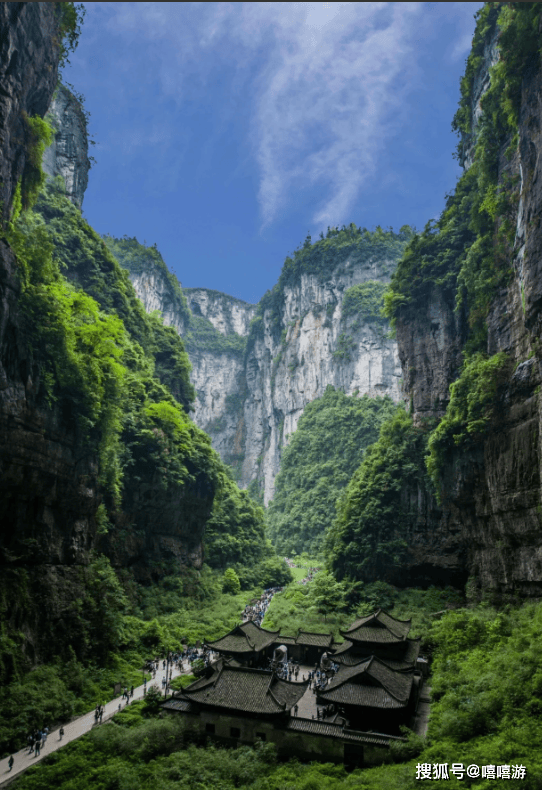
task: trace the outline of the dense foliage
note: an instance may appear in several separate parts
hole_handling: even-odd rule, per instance
[[[497,412],[499,388],[509,373],[510,362],[508,357],[503,351],[489,358],[479,352],[468,358],[464,365],[460,376],[450,387],[450,401],[444,417],[430,436],[428,444],[429,454],[427,461],[427,467],[436,488],[440,487],[439,472],[443,467],[446,456],[453,452],[453,447],[470,446],[486,433]]]
[[[270,538],[276,543],[278,554],[300,553],[304,551],[315,553],[321,548],[324,534],[335,514],[335,502],[361,461],[366,447],[376,441],[381,423],[394,412],[396,408],[390,398],[350,397],[329,385],[322,397],[308,404],[295,432],[283,453],[280,470],[275,481],[275,495],[267,510]]]
[[[155,518],[161,518],[161,506],[175,503],[176,512],[198,503],[194,489],[208,498],[211,515],[207,536],[205,507],[199,525],[211,562],[219,570],[233,564],[245,589],[267,579],[268,585],[289,581],[289,573],[265,539],[262,513],[230,478],[228,469],[212,449],[210,439],[186,415],[194,393],[189,378],[190,365],[180,337],[172,328],[164,327],[159,315],[146,315],[125,272],[104,243],[65,196],[59,179],[44,188],[33,211],[24,211],[10,224],[8,239],[16,255],[21,283],[21,303],[27,351],[32,366],[37,402],[44,409],[55,407],[66,429],[73,431],[75,446],[99,459],[99,482],[104,497],[95,514],[100,544],[105,551],[121,549],[131,531],[137,539],[138,512],[133,503],[142,493],[155,499]],[[62,617],[77,660],[105,665],[122,647],[122,613],[126,607],[116,574],[105,557],[96,557],[88,568],[82,568],[70,605]],[[12,650],[21,655],[21,634],[11,632],[2,624],[0,659],[3,680],[24,675],[24,660],[19,667],[7,658]],[[187,569],[176,576],[187,597],[197,596],[199,585],[186,582]],[[148,568],[156,580],[169,571],[162,565]],[[6,605],[14,590],[2,592],[2,611]]]
[[[265,533],[266,527],[263,508],[255,503],[248,492],[239,489],[229,476],[223,474],[221,488],[215,499],[212,515],[206,526],[206,552],[210,567],[221,568],[231,565],[240,580],[242,588],[246,589],[260,584],[265,587],[280,586],[291,580],[291,575],[285,563],[279,559]]]
[[[227,750],[208,745],[203,749],[196,736],[184,727],[181,716],[159,719],[143,702],[133,703],[114,719],[114,723],[105,725],[64,748],[16,780],[15,787],[24,790],[81,790],[89,785],[106,790],[114,787],[182,789],[191,790],[198,787],[243,788],[247,790],[307,790],[312,787],[327,790],[413,790],[421,784],[416,778],[416,764],[434,765],[460,763],[467,765],[526,765],[526,778],[516,783],[527,790],[538,790],[542,777],[542,766],[539,745],[542,732],[540,699],[542,608],[539,603],[497,612],[482,604],[476,608],[450,611],[437,620],[428,613],[440,610],[447,599],[445,591],[431,590],[425,591],[395,592],[402,602],[400,610],[393,609],[394,616],[416,616],[424,612],[428,626],[424,638],[424,650],[433,656],[432,675],[433,702],[427,742],[414,744],[414,738],[401,755],[400,749],[391,758],[405,762],[345,773],[344,767],[318,763],[300,764],[296,760],[278,764],[271,744]],[[451,773],[446,785],[452,788],[474,787],[486,790],[496,785],[495,779],[457,778]],[[442,785],[442,780],[428,779],[422,784],[435,790]],[[516,782],[509,780],[505,784],[515,786]]]
[[[380,324],[387,323],[386,319],[382,314],[382,309],[384,305],[384,294],[387,288],[385,284],[378,281],[370,280],[348,288],[344,293],[342,307],[342,317],[347,318],[354,315],[357,319],[356,323],[360,325],[364,323],[372,322]]]
[[[339,578],[347,576],[365,581],[386,580],[402,562],[407,546],[408,532],[417,514],[417,488],[427,486],[424,455],[427,441],[427,432],[414,427],[411,418],[402,407],[398,407],[394,416],[382,425],[378,441],[367,449],[364,459],[354,474],[337,506],[337,516],[327,535],[327,547],[331,564]],[[416,494],[413,502],[408,491]]]

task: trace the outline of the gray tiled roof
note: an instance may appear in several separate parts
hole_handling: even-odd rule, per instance
[[[385,735],[366,733],[359,731],[349,730],[337,724],[332,724],[324,722],[296,717],[291,717],[285,730],[290,731],[304,732],[315,735],[321,735],[331,737],[338,738],[352,742],[367,743],[384,746],[389,744],[390,740],[403,740],[405,739],[389,738]]]
[[[333,642],[333,635],[329,634],[309,632],[299,629],[296,636],[287,636],[280,634],[275,640],[276,644],[312,646],[329,648]]]
[[[402,655],[395,658],[379,657],[382,662],[392,669],[397,671],[406,670],[414,668],[419,654],[420,644],[420,639],[406,639],[404,644],[406,649]],[[352,666],[370,657],[356,650],[352,642],[345,642],[341,648],[336,650],[332,657],[338,663],[347,666]]]
[[[213,650],[235,653],[247,653],[258,652],[270,646],[277,638],[279,631],[270,631],[261,628],[251,621],[247,621],[241,625],[238,625],[223,637],[216,641],[207,643],[207,646]]]
[[[383,708],[401,708],[407,706],[412,686],[413,678],[412,673],[398,672],[393,670],[377,657],[373,656],[353,666],[341,666],[338,673],[327,686],[325,690],[318,693],[318,697],[326,701],[344,704]]]
[[[379,608],[376,612],[371,615],[359,619],[353,623],[347,631],[341,631],[341,634],[350,641],[359,642],[368,642],[386,644],[390,644],[400,642],[405,640],[410,630],[411,624],[411,620],[405,621],[401,621],[394,618]]]
[[[290,710],[305,693],[308,683],[293,683],[279,679],[269,671],[230,666],[225,663],[208,678],[200,679],[184,689],[183,697],[201,705],[224,708],[251,713],[270,714],[283,713]]]
[[[191,702],[186,700],[173,698],[163,703],[161,707],[170,710],[179,711],[185,713],[193,713],[197,711]]]
[[[333,643],[333,634],[327,634],[307,632],[300,629],[296,638],[296,644],[309,646],[328,647]]]

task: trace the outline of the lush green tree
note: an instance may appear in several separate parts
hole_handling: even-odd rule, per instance
[[[314,554],[321,550],[325,532],[335,517],[335,503],[361,461],[366,448],[378,438],[379,426],[397,409],[389,397],[377,398],[349,396],[329,385],[322,397],[308,404],[290,441],[283,453],[280,470],[275,482],[275,495],[267,510],[270,537],[274,542],[280,555],[300,554],[304,549]]]
[[[335,611],[340,611],[345,608],[345,586],[341,583],[337,581],[329,571],[319,571],[310,587],[308,596],[310,603],[315,606],[320,613],[324,614],[324,620],[329,613]]]
[[[228,567],[224,573],[223,580],[223,591],[229,593],[235,594],[239,593],[241,589],[241,585],[237,574],[234,569]]]
[[[340,578],[346,576],[367,581],[390,578],[390,570],[401,564],[407,546],[406,538],[413,519],[417,517],[417,504],[411,505],[409,490],[417,493],[420,487],[429,490],[430,485],[425,468],[425,454],[428,432],[413,426],[412,419],[400,406],[392,419],[382,425],[378,441],[367,450],[364,460],[356,471],[338,505],[337,516],[327,535],[327,542],[331,565]]]

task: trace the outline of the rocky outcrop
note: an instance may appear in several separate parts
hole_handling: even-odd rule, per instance
[[[188,326],[188,314],[179,289],[172,281],[172,275],[168,276],[168,272],[149,261],[147,265],[136,270],[130,269],[130,279],[138,296],[148,313],[158,310],[162,313],[163,320],[166,325],[174,327],[182,336],[186,333]],[[120,260],[122,265],[126,265],[125,261]]]
[[[63,178],[66,188],[66,193],[69,198],[77,207],[81,209],[86,188],[88,184],[88,172],[91,164],[88,155],[88,141],[86,119],[81,104],[66,87],[60,84],[56,92],[46,117],[54,130],[54,135],[52,143],[46,150],[43,158],[42,167],[49,177],[53,178],[59,175]]]
[[[256,313],[257,306],[249,304],[243,301],[217,291],[201,288],[189,288],[183,290],[193,314],[203,316],[223,335],[235,334],[245,338],[248,334],[250,322]]]
[[[471,124],[472,134],[463,136],[460,162],[463,168],[467,169],[472,165],[476,140],[476,135],[483,113],[481,105],[481,101],[490,86],[490,70],[499,60],[498,40],[500,31],[497,25],[497,20],[499,9],[496,7],[491,10],[488,21],[489,25],[489,30],[484,40],[481,56],[481,62],[474,79],[470,107]]]
[[[56,83],[59,58],[58,23],[54,4],[43,3],[1,3],[0,9],[0,214],[3,220],[8,219],[16,186],[22,177],[27,159],[28,132],[24,117],[38,115],[43,117],[48,109]]]

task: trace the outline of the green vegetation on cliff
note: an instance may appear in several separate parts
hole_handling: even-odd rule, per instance
[[[381,324],[387,322],[386,318],[382,315],[382,311],[384,304],[384,294],[387,289],[386,285],[378,281],[370,280],[363,283],[348,288],[344,293],[342,308],[342,317],[347,318],[351,316],[356,316],[358,324],[373,322]]]
[[[186,334],[185,333],[184,340],[188,352],[211,353],[221,354],[226,353],[232,353],[238,355],[243,356],[246,345],[246,338],[235,333],[227,334],[223,334],[215,328],[213,324],[207,318],[191,313]]]
[[[71,645],[77,661],[107,663],[124,643],[113,626],[119,623],[124,604],[114,590],[118,575],[109,564],[138,563],[140,577],[157,580],[172,571],[182,584],[189,571],[178,556],[156,554],[154,538],[155,524],[167,535],[180,535],[188,547],[205,541],[211,562],[218,572],[233,564],[245,589],[267,578],[271,584],[290,576],[265,539],[262,511],[236,486],[205,433],[195,426],[187,414],[194,393],[189,378],[190,364],[180,336],[172,328],[164,327],[159,316],[146,314],[128,278],[108,248],[65,195],[59,179],[44,188],[33,211],[24,211],[10,226],[8,237],[19,267],[24,335],[33,377],[33,397],[42,410],[55,409],[66,431],[73,432],[75,451],[97,460],[99,487],[96,512],[88,525],[85,545],[103,552],[66,585],[61,618],[41,623],[43,641],[39,648],[40,660],[53,658]],[[6,656],[13,645],[21,655],[20,665],[1,658],[2,681],[23,677],[28,665],[23,658],[28,647],[9,619],[18,588],[2,587],[2,635],[7,652],[0,646],[0,656]],[[8,580],[29,558],[40,559],[42,535],[38,533],[21,544],[17,557],[8,554],[3,572]],[[184,588],[187,598],[195,592],[188,583]],[[106,593],[108,584],[113,585],[111,598]],[[93,566],[101,581],[95,583]]]
[[[458,381],[453,384],[446,414],[429,441],[430,453],[428,467],[435,483],[441,479],[454,447],[476,440],[489,426],[494,415],[497,392],[493,374],[500,380],[509,372],[502,355],[489,356],[486,320],[496,292],[510,281],[519,191],[518,178],[510,176],[508,163],[517,149],[522,80],[527,70],[539,64],[542,39],[540,31],[541,7],[539,3],[488,3],[476,13],[477,23],[472,49],[461,85],[461,100],[452,126],[460,135],[458,158],[462,161],[468,154],[473,161],[447,200],[444,212],[436,223],[428,223],[423,232],[412,239],[398,265],[385,299],[387,315],[398,328],[405,327],[422,312],[435,292],[457,311],[459,329],[464,345],[463,364]],[[480,101],[482,114],[474,128],[473,108],[474,86],[486,64],[490,42],[498,28],[498,60],[489,70],[490,84]]]
[[[116,238],[106,233],[102,238],[106,245],[123,269],[125,269],[134,274],[152,274],[153,270],[157,270],[169,282],[176,310],[185,320],[189,319],[190,313],[185,295],[183,293],[178,280],[169,270],[156,245],[148,246],[140,243],[135,237],[131,238],[125,236],[121,238]]]
[[[510,360],[505,353],[501,352],[489,358],[479,353],[468,358],[464,365],[460,377],[450,385],[450,400],[444,417],[429,437],[427,467],[437,489],[441,483],[439,475],[443,467],[446,455],[452,452],[454,447],[465,447],[473,444],[487,432],[492,421],[496,416],[497,410],[499,389],[510,371]]]
[[[293,258],[288,256],[285,260],[279,279],[275,286],[263,296],[258,305],[257,314],[252,321],[248,341],[249,347],[261,330],[262,318],[266,311],[271,311],[272,320],[278,329],[281,320],[282,298],[285,288],[299,282],[302,275],[314,275],[319,282],[324,282],[341,263],[346,265],[348,261],[359,263],[370,263],[379,267],[383,275],[391,276],[395,267],[395,263],[403,253],[406,243],[414,235],[410,226],[403,226],[398,234],[392,230],[384,231],[379,225],[373,232],[352,223],[348,227],[336,228],[328,228],[326,236],[313,243],[309,234],[306,238],[304,244],[293,253]],[[353,299],[358,300],[360,295],[356,295]],[[367,292],[365,299],[371,298]]]
[[[425,467],[426,431],[413,427],[412,420],[402,407],[397,407],[395,415],[381,426],[378,441],[366,450],[364,459],[352,477],[344,494],[337,503],[337,516],[327,534],[326,543],[330,563],[339,578],[348,577],[369,582],[393,578],[394,571],[401,566],[407,546],[407,536],[417,516],[418,490],[428,487]]]
[[[329,385],[324,395],[307,405],[297,427],[282,455],[280,471],[276,478],[274,497],[267,510],[270,536],[281,555],[307,551],[314,554],[320,550],[325,532],[335,514],[335,502],[361,461],[366,448],[377,439],[380,426],[397,409],[390,398],[350,397]]]

